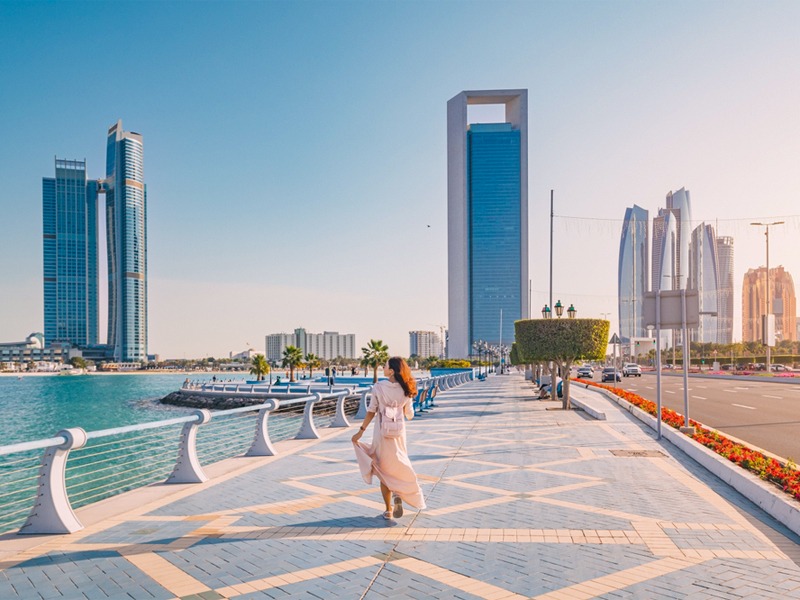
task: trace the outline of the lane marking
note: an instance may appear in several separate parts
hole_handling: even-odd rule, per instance
[[[739,393],[735,390],[731,389],[724,389],[723,391],[730,393],[735,393],[733,394]]]
[[[670,390],[663,390],[665,393],[674,394],[677,392]]]
[[[697,399],[704,400],[708,399],[706,397],[698,396],[692,396],[692,398]]]
[[[747,390],[751,388],[748,387],[738,386],[737,385],[735,389],[743,390]]]
[[[704,389],[708,389],[708,386],[705,386],[697,385],[698,388]]]
[[[647,390],[648,389],[651,390],[656,389],[652,386],[645,386]],[[800,391],[799,389],[798,391]]]
[[[757,408],[749,406],[733,403],[732,406],[734,406],[752,410],[754,410]]]
[[[781,396],[763,395],[762,396],[762,397],[774,399],[783,399],[783,397]]]

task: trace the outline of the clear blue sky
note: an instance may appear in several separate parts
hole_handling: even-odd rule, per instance
[[[381,337],[394,353],[407,354],[409,329],[436,329],[447,322],[446,231],[446,100],[465,89],[522,88],[529,89],[531,248],[534,310],[547,300],[549,189],[557,195],[555,295],[578,308],[580,316],[616,315],[616,270],[620,225],[626,206],[637,203],[655,213],[669,190],[686,186],[691,192],[696,220],[719,220],[719,233],[736,236],[736,313],[740,314],[742,273],[764,262],[763,235],[746,223],[775,216],[791,216],[771,240],[771,265],[782,264],[799,279],[800,149],[800,2],[298,2],[201,2],[159,3],[0,2],[0,341],[15,340],[42,329],[41,178],[53,175],[53,156],[87,159],[90,176],[103,176],[105,132],[117,119],[144,136],[148,208],[150,351],[169,357],[219,355],[264,345],[264,334],[296,328],[356,333],[359,345]]]

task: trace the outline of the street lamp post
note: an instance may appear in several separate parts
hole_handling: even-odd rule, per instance
[[[765,365],[766,373],[770,373],[771,369],[771,351],[769,335],[770,299],[769,261],[769,226],[785,224],[782,220],[769,223],[754,222],[750,225],[757,226],[765,226],[766,250],[766,287],[765,298],[766,302],[765,309],[765,317],[762,323],[762,337],[766,350],[766,361]]]

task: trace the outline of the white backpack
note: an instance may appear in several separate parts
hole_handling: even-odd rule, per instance
[[[401,437],[404,425],[404,417],[402,407],[390,406],[381,406],[381,434],[387,438],[396,438]]]

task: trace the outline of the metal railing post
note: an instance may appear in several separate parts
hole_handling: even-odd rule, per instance
[[[314,404],[318,402],[322,399],[322,395],[319,393],[314,393],[314,398],[306,401],[303,417],[303,422],[300,431],[294,439],[319,439],[320,436],[314,424],[313,417],[313,412]]]
[[[278,401],[273,400],[268,403],[271,405],[260,409],[257,418],[257,422],[255,436],[253,442],[245,455],[248,456],[273,456],[277,454],[269,436],[268,425],[268,420],[269,414],[279,406]]]
[[[67,493],[65,479],[65,469],[70,450],[83,447],[87,440],[87,433],[81,428],[71,428],[60,431],[57,435],[67,439],[64,444],[47,448],[43,455],[38,478],[38,486],[36,502],[26,522],[19,530],[19,534],[61,534],[72,533],[84,528],[73,511]]]
[[[344,405],[347,398],[351,396],[353,392],[352,388],[347,388],[343,393],[342,391],[337,399],[337,401],[335,417],[330,427],[335,428],[349,427],[350,423],[345,413],[345,409]]]
[[[198,427],[210,421],[212,413],[206,409],[198,409],[193,413],[198,417],[197,421],[185,423],[182,430],[177,462],[171,474],[164,483],[201,483],[207,481],[208,477],[204,472],[197,456],[196,447],[196,436]]]

